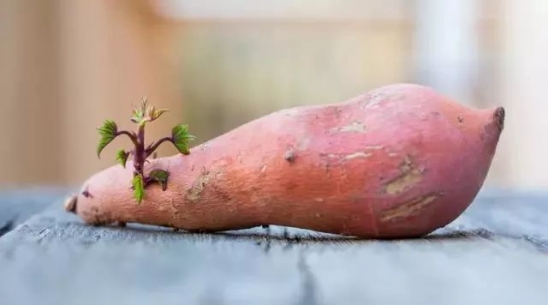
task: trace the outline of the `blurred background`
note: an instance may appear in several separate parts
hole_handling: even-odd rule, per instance
[[[0,0],[0,129],[3,133],[0,148],[0,184],[5,185],[77,185],[96,171],[114,164],[114,151],[121,146],[130,147],[124,138],[104,150],[101,161],[97,159],[95,149],[98,139],[96,128],[107,118],[115,119],[123,128],[134,128],[129,121],[132,104],[137,104],[142,96],[148,96],[151,102],[172,111],[150,126],[149,139],[167,135],[174,123],[188,123],[192,133],[198,136],[198,144],[250,120],[282,108],[301,105],[329,103],[350,98],[376,87],[396,82],[413,82],[431,86],[463,103],[480,107],[504,106],[507,110],[507,123],[486,186],[534,190],[548,189],[548,120],[542,118],[548,111],[545,94],[548,84],[548,2],[541,0],[275,0]],[[159,155],[175,154],[175,149],[165,144]]]

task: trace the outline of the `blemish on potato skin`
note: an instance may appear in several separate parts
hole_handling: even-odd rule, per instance
[[[380,145],[369,145],[364,147],[366,151],[367,150],[380,150],[384,148],[384,146]]]
[[[191,187],[187,192],[186,199],[194,202],[200,199],[201,194],[203,191],[207,183],[209,183],[216,175],[220,173],[219,169],[216,171],[206,171],[199,176],[195,181]]]
[[[296,155],[294,151],[290,149],[291,150],[287,150],[284,155],[284,158],[287,162],[292,163],[295,161]]]
[[[355,153],[350,154],[346,156],[345,156],[342,160],[346,161],[358,158],[367,158],[371,156],[372,154],[373,153],[357,152]]]
[[[331,158],[335,158],[339,155],[333,154],[322,154],[322,155],[327,157],[328,158],[333,159]]]
[[[416,213],[441,196],[439,193],[431,193],[426,195],[417,197],[399,204],[392,208],[385,210],[380,218],[380,221],[385,222],[393,220],[397,218],[404,218],[412,215]]]
[[[400,168],[401,174],[395,178],[389,181],[385,186],[385,193],[387,194],[394,195],[400,193],[411,186],[421,181],[423,176],[421,171],[412,163],[409,157],[406,157],[403,163]]]
[[[383,102],[387,100],[388,97],[384,94],[375,92],[371,92],[365,100],[366,101],[362,104],[362,108],[369,109],[373,109],[379,107]]]
[[[87,185],[83,191],[82,190],[82,195],[87,198],[93,198],[93,197],[89,191]]]
[[[351,132],[365,133],[366,131],[365,125],[361,122],[357,121],[355,121],[351,123],[351,124],[340,127],[336,127],[331,129],[330,131],[334,133]]]
[[[384,148],[383,146],[366,146],[364,150],[365,151],[359,151],[347,154],[332,154],[334,153],[326,154],[321,154],[322,157],[326,157],[329,159],[338,159],[341,161],[347,161],[359,158],[367,158],[373,155],[373,153],[369,151],[372,150],[380,150]]]

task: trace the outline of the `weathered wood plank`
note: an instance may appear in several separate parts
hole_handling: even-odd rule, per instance
[[[271,227],[269,231],[261,228],[213,235],[192,234],[130,224],[127,228],[90,227],[83,224],[74,216],[63,212],[60,198],[49,208],[20,225],[0,239],[0,304],[278,304],[547,304],[548,293],[548,197],[518,194],[484,194],[455,222],[426,239],[393,241],[358,241],[302,230]]]

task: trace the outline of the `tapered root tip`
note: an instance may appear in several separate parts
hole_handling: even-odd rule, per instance
[[[76,196],[72,196],[68,198],[67,198],[64,203],[64,207],[65,211],[72,213],[76,213],[77,199],[77,197]]]
[[[505,116],[505,109],[502,107],[497,107],[494,114],[494,118],[497,125],[500,131],[502,131],[504,128]]]

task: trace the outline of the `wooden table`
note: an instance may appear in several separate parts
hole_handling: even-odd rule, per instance
[[[55,305],[136,304],[398,304],[534,305],[548,304],[548,195],[516,193],[504,191],[483,191],[469,209],[453,223],[424,239],[399,241],[354,241],[303,230],[271,227],[269,231],[261,228],[218,234],[191,234],[146,226],[130,225],[126,228],[85,226],[76,216],[63,212],[62,201],[69,190],[36,188],[25,190],[5,190],[0,192],[0,233],[5,233],[0,239],[0,304],[10,305],[27,304]]]

